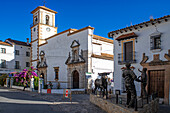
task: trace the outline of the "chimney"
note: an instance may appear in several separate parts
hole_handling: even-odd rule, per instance
[[[27,45],[29,45],[29,38],[27,38]]]
[[[149,17],[151,22],[152,21],[154,20],[154,19],[152,15]]]

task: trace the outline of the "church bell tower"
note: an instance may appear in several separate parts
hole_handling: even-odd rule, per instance
[[[50,9],[44,6],[40,6],[38,7],[31,12],[33,15],[33,22],[30,27],[31,31],[31,65],[35,67],[37,66],[37,61],[39,61],[39,47],[45,43],[46,43],[46,40],[45,39],[49,38],[49,37],[54,35],[57,34],[57,27],[55,27],[55,15],[57,12]]]

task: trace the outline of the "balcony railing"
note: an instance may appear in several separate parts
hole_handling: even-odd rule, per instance
[[[0,64],[0,68],[7,68],[7,65],[5,64]]]
[[[161,49],[161,48],[160,44],[159,46],[155,46],[151,47],[151,50],[160,49]]]
[[[123,53],[119,53],[118,56],[118,62],[119,64],[132,63],[136,63],[136,53],[134,50],[133,52],[125,53],[127,54]]]

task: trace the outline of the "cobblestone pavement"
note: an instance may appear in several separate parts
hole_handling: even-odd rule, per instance
[[[64,98],[63,100],[63,95],[55,94],[39,94],[35,92],[31,92],[18,90],[14,89],[9,89],[12,90],[14,92],[20,93],[24,95],[28,95],[28,97],[36,98],[34,99],[36,100],[38,99],[46,101],[50,109],[50,111],[58,113],[106,113],[106,112],[102,110],[102,109],[95,105],[91,103],[90,103],[89,99],[89,95],[83,94],[72,95],[72,105],[70,101],[71,100]],[[170,106],[166,105],[160,105],[160,107],[158,113],[170,113]]]
[[[164,105],[160,104],[158,113],[170,113],[170,106],[168,105]]]
[[[85,94],[80,94],[72,95],[72,105],[69,99],[68,98],[64,98],[63,100],[63,95],[55,94],[39,94],[35,92],[30,92],[26,91],[16,90],[16,91],[21,93],[25,95],[31,96],[32,97],[37,98],[50,102],[49,106],[52,110],[53,111],[57,113],[106,113],[106,112],[97,106],[91,103],[90,103],[89,99],[89,95]]]

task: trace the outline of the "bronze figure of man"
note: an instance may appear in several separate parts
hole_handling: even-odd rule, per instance
[[[143,70],[141,71],[138,69],[139,72],[141,72],[141,76],[138,77],[141,77],[141,82],[142,80],[141,87],[142,85],[141,97],[142,97],[146,98],[147,94],[146,90],[147,80],[147,73],[146,75],[147,68],[143,68]]]
[[[134,105],[136,97],[136,90],[134,82],[134,80],[138,82],[140,82],[142,81],[138,79],[133,71],[133,70],[130,69],[131,64],[129,63],[126,64],[126,69],[124,70],[123,71],[122,77],[125,79],[125,84],[127,95],[127,107],[134,107]]]

